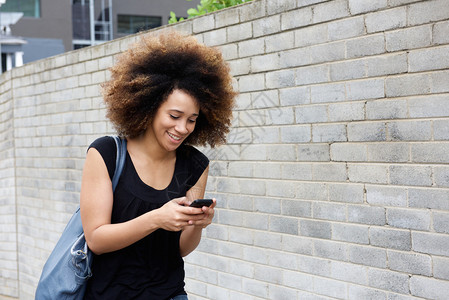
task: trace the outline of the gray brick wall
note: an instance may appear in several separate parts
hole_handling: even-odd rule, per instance
[[[235,78],[234,84],[240,92],[227,145],[214,149],[201,149],[212,159],[207,194],[219,200],[215,221],[205,232],[199,248],[186,258],[186,287],[191,299],[445,299],[449,293],[449,8],[447,0],[255,0],[249,3],[155,30],[160,31],[173,29],[193,34],[201,41],[222,50]],[[114,133],[106,118],[98,85],[110,76],[107,70],[117,55],[137,39],[136,35],[29,64],[0,75],[0,233],[0,299],[32,299],[42,266],[79,201],[80,179],[86,148],[96,137]]]

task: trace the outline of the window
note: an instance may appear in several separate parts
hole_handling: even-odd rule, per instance
[[[142,16],[124,15],[118,15],[118,25],[117,32],[123,34],[131,34],[157,27],[161,26],[162,22],[161,17]]]
[[[25,17],[39,18],[40,16],[40,0],[8,0],[1,6],[0,11],[5,12],[23,12]]]

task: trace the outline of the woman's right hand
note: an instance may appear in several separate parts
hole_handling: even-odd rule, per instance
[[[168,231],[181,231],[184,227],[193,225],[194,221],[199,220],[203,218],[203,212],[201,208],[197,208],[189,207],[189,202],[186,197],[179,197],[181,198],[176,198],[168,202],[158,209],[159,221],[160,228],[164,229]]]

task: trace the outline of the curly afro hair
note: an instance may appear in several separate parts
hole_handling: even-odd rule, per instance
[[[194,130],[184,143],[203,146],[208,144],[212,147],[225,143],[231,122],[234,99],[237,93],[233,89],[229,67],[218,50],[201,44],[193,36],[187,36],[174,32],[169,32],[157,36],[151,35],[144,36],[128,50],[119,56],[117,63],[111,69],[111,79],[102,85],[103,89],[103,94],[107,109],[107,116],[112,122],[120,135],[129,138],[133,138],[143,134],[151,123],[160,105],[176,89],[186,92],[198,101],[200,113]]]

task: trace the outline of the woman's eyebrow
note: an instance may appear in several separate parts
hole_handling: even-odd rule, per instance
[[[184,112],[177,109],[170,109],[170,111],[177,112],[177,113],[184,114]],[[199,114],[197,113],[193,113],[192,116],[199,116]]]

